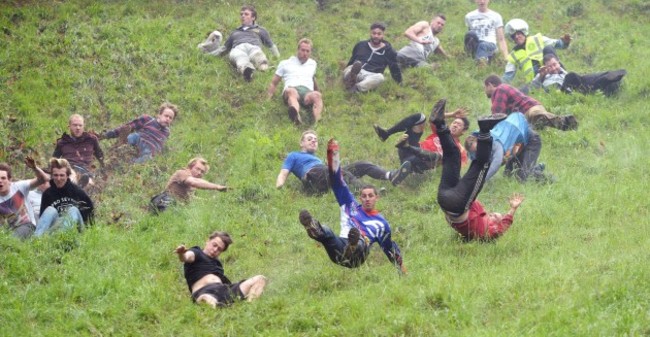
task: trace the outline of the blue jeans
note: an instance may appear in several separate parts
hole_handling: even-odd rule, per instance
[[[129,144],[137,147],[139,151],[139,156],[132,161],[135,163],[142,163],[152,158],[152,150],[145,142],[141,141],[141,137],[139,133],[134,132],[128,135],[127,140]]]
[[[369,252],[364,241],[361,237],[355,251],[350,254],[349,259],[343,256],[349,239],[336,236],[329,227],[322,225],[323,235],[317,239],[324,246],[331,261],[339,265],[349,268],[354,268],[358,267],[364,263]]]
[[[50,206],[44,210],[39,219],[34,236],[38,237],[43,235],[46,231],[55,231],[59,229],[68,230],[66,229],[74,228],[75,224],[82,230],[84,226],[83,218],[78,208],[74,206],[67,208],[61,216],[55,208]]]
[[[482,59],[487,60],[491,59],[495,52],[496,52],[497,48],[496,44],[488,42],[482,41],[480,41],[477,48],[475,59],[478,60]]]

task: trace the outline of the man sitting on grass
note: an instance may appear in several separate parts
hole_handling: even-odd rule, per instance
[[[101,136],[101,139],[115,138],[119,137],[122,133],[128,133],[127,142],[138,149],[139,153],[137,157],[132,161],[135,163],[142,163],[150,159],[156,154],[162,152],[165,143],[170,135],[170,126],[173,120],[178,117],[178,109],[175,105],[168,103],[164,103],[159,108],[157,117],[153,117],[145,114],[135,119],[112,130],[104,132]]]
[[[250,302],[261,296],[265,288],[267,279],[262,275],[257,275],[233,284],[225,275],[223,265],[218,258],[221,253],[225,252],[233,241],[228,233],[220,231],[215,231],[209,237],[203,250],[196,245],[188,250],[184,245],[178,246],[175,251],[180,261],[184,263],[184,275],[193,300],[197,303],[206,303],[214,308],[232,304],[236,299],[245,300]]]
[[[367,185],[362,187],[360,193],[360,204],[355,200],[344,180],[340,164],[338,143],[332,138],[328,145],[328,167],[332,190],[340,207],[340,222],[341,230],[338,238],[329,227],[321,225],[307,210],[302,210],[299,215],[299,220],[306,230],[309,237],[323,244],[332,262],[348,268],[355,268],[360,266],[367,260],[372,243],[378,243],[391,263],[395,265],[400,273],[406,273],[399,247],[391,238],[391,229],[387,220],[374,208],[379,197],[375,186]]]
[[[512,224],[515,212],[524,199],[522,195],[514,194],[510,200],[510,210],[505,216],[500,213],[486,213],[481,203],[476,199],[485,181],[485,177],[490,166],[490,157],[492,145],[492,137],[489,132],[496,124],[505,118],[503,114],[491,116],[478,121],[480,130],[478,137],[476,157],[463,177],[460,176],[461,166],[460,152],[453,140],[444,120],[444,104],[440,105],[436,104],[431,115],[436,116],[433,120],[437,128],[443,152],[443,167],[438,192],[437,200],[441,208],[445,212],[446,220],[464,239],[469,240],[475,239],[482,240],[494,239],[502,235]]]
[[[224,192],[228,190],[228,186],[212,183],[202,178],[205,173],[209,170],[209,166],[206,160],[200,157],[196,157],[190,160],[186,168],[178,170],[170,177],[164,192],[152,198],[150,207],[151,206],[154,213],[164,211],[169,206],[179,201],[187,203],[196,189],[216,190]]]
[[[48,232],[53,232],[60,229],[65,230],[76,228],[81,232],[84,228],[85,224],[89,224],[92,220],[94,210],[94,206],[92,201],[82,188],[72,182],[70,178],[72,171],[71,164],[65,159],[52,158],[50,162],[51,176],[50,187],[43,192],[40,208],[40,214],[38,223],[34,235],[38,237]]]

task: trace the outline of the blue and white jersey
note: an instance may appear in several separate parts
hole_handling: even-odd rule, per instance
[[[368,249],[375,241],[379,244],[391,263],[398,263],[401,267],[402,261],[401,253],[398,246],[391,238],[391,229],[389,223],[376,209],[369,213],[363,210],[362,206],[354,198],[343,178],[340,167],[338,167],[336,172],[330,171],[330,178],[332,190],[340,207],[340,227],[341,225],[340,237],[347,238],[349,231],[352,227],[356,227],[361,232],[362,236],[366,241]]]

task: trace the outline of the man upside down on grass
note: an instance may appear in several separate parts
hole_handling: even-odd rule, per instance
[[[476,199],[484,184],[486,175],[490,166],[490,155],[493,141],[490,132],[493,127],[505,118],[505,114],[500,114],[489,116],[478,121],[480,132],[477,138],[477,146],[476,157],[463,177],[460,177],[461,163],[460,153],[444,121],[444,108],[447,100],[443,99],[436,103],[431,114],[433,122],[436,126],[443,152],[443,166],[437,200],[446,217],[449,224],[466,240],[485,240],[496,239],[508,230],[513,221],[514,214],[524,199],[523,195],[515,194],[510,198],[510,211],[504,215],[500,213],[487,213],[480,202]]]
[[[348,268],[355,268],[361,266],[365,261],[370,251],[370,246],[375,242],[379,244],[389,260],[397,267],[399,272],[405,274],[407,271],[404,265],[399,247],[391,238],[391,229],[388,222],[375,207],[378,197],[377,189],[371,185],[366,185],[360,188],[360,205],[354,198],[343,178],[339,156],[339,148],[337,142],[333,139],[329,140],[327,153],[328,165],[331,187],[340,207],[341,217],[341,230],[338,237],[326,226],[321,225],[307,210],[302,210],[299,215],[299,220],[311,238],[323,244],[332,262]]]

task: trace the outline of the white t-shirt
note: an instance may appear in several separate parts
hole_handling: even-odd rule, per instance
[[[503,21],[501,15],[495,11],[489,10],[483,13],[478,11],[478,9],[468,13],[465,17],[465,23],[469,30],[475,32],[478,36],[479,40],[496,44],[496,29],[502,27],[503,27]]]
[[[42,194],[43,192],[37,189],[36,189],[29,191],[28,197],[28,201],[32,208],[31,217],[33,223],[37,224],[40,216],[40,207],[42,198]]]
[[[310,58],[304,64],[295,56],[293,56],[288,59],[280,62],[276,71],[275,74],[283,79],[285,85],[284,90],[289,87],[303,86],[308,88],[313,91],[314,89],[314,84],[313,79],[316,72],[317,62]]]
[[[31,205],[27,200],[30,188],[30,180],[24,180],[16,182],[12,182],[10,186],[10,192],[5,196],[0,196],[0,226],[7,226],[12,229],[25,224],[34,224],[33,218],[33,209]]]

